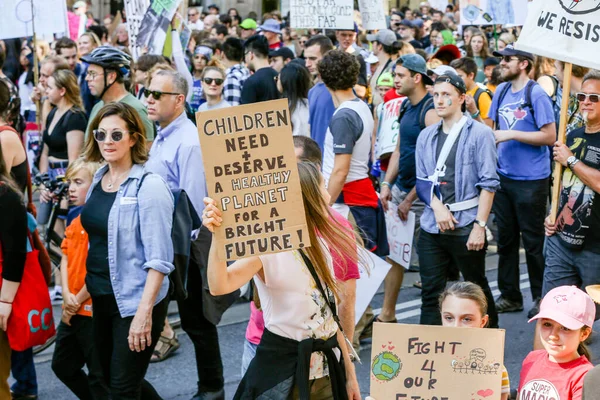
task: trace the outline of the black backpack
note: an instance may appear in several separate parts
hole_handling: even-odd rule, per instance
[[[532,116],[534,123],[537,127],[534,114],[534,110],[531,99],[533,89],[538,83],[533,80],[529,80],[525,88],[525,94],[524,101],[520,107],[520,109],[527,108]],[[506,84],[498,94],[499,99],[497,103],[496,113],[495,118],[495,129],[499,129],[499,110],[503,100],[506,95],[508,91],[513,86],[510,84]]]
[[[427,112],[429,111],[429,107],[433,102],[433,98],[431,97],[427,99],[421,110],[419,117],[419,125],[421,131],[426,128],[425,120]],[[398,120],[399,124],[404,114],[407,110],[410,102],[409,102],[408,98],[403,101],[399,113]]]
[[[483,88],[481,86],[477,85],[477,89],[473,97],[476,105],[479,110],[479,102],[480,98],[483,93],[487,93],[490,97],[491,100],[493,100],[493,96],[494,96],[493,92],[489,89],[487,87]]]
[[[188,270],[191,248],[191,232],[201,227],[201,221],[187,194],[184,190],[179,189],[172,191],[174,199],[173,224],[172,226],[171,239],[173,244],[174,256],[173,264],[175,268],[169,276],[170,284],[169,294],[173,300],[185,300],[187,297],[187,284]],[[146,171],[139,182],[137,187],[138,193],[145,178],[151,173]]]

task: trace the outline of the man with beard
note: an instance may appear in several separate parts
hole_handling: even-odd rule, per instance
[[[531,318],[539,312],[539,303],[542,296],[542,284],[544,269],[544,220],[549,188],[550,164],[549,147],[556,141],[556,130],[552,102],[542,88],[528,77],[533,65],[533,55],[516,49],[511,44],[499,52],[494,52],[494,56],[503,58],[500,63],[504,83],[498,86],[488,116],[494,121],[496,142],[498,146],[498,170],[501,186],[495,196],[493,209],[498,227],[498,287],[501,294],[496,300],[496,308],[499,313],[523,311],[523,298],[520,290],[519,253],[521,234],[526,254],[526,259],[534,306],[527,315]]]

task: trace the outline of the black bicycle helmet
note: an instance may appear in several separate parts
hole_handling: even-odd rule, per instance
[[[116,48],[109,46],[100,46],[95,49],[89,54],[81,57],[81,60],[91,64],[99,65],[104,68],[123,72],[122,69],[130,71],[132,58],[124,52]]]

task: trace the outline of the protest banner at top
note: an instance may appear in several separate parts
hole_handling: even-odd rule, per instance
[[[364,29],[369,30],[387,29],[386,15],[384,11],[383,2],[382,0],[359,0],[358,2],[361,16],[362,18],[362,25]]]
[[[460,25],[487,25],[500,24],[505,25],[520,26],[524,25],[527,15],[528,5],[528,0],[460,0]]]
[[[291,27],[297,29],[345,29],[354,30],[353,11],[353,0],[290,0],[290,15]]]
[[[496,329],[454,328],[433,326],[375,323],[373,327],[371,374],[371,396],[378,400],[417,399],[426,400],[499,400],[501,395],[505,331]]]
[[[536,0],[531,3],[527,21],[516,44],[516,48],[539,55],[595,69],[600,69],[600,60],[597,55],[600,50],[600,1],[545,0]]]
[[[146,11],[141,22],[136,40],[136,45],[140,48],[147,48],[147,54],[162,54],[170,22],[175,14],[182,0],[151,0],[149,6]]]
[[[142,21],[150,3],[150,0],[124,0],[124,6],[127,17],[126,25],[127,27],[129,38],[129,46],[133,59],[136,60],[141,54],[142,47],[137,44],[137,39]]]
[[[445,12],[446,8],[450,3],[448,0],[429,0],[428,2],[431,8],[433,8],[433,9]]]
[[[33,25],[35,25],[35,31],[38,37],[60,33],[64,33],[68,34],[67,14],[66,3],[64,0],[2,0],[2,11],[0,14],[0,39],[20,38],[33,36]],[[32,14],[32,2],[33,4],[33,17]]]
[[[219,260],[234,260],[246,257],[292,250],[310,246],[303,201],[292,137],[291,118],[286,99],[272,101],[196,113],[196,117],[203,157],[208,193],[217,203],[223,214],[222,226],[216,230],[215,237]]]

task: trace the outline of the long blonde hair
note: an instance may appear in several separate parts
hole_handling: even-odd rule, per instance
[[[64,96],[66,101],[71,104],[82,110],[84,109],[83,103],[80,94],[80,89],[78,84],[76,75],[72,71],[68,70],[57,70],[53,73],[52,78],[54,79],[56,86],[60,89],[65,88],[65,94]]]
[[[339,293],[335,278],[329,268],[323,246],[318,246],[319,240],[323,240],[330,250],[339,260],[343,260],[339,268],[346,269],[349,263],[358,261],[356,238],[353,231],[340,224],[331,214],[327,203],[321,193],[321,184],[322,176],[317,166],[312,162],[300,161],[298,165],[302,194],[310,241],[312,246],[305,249],[306,254],[314,266],[319,277],[334,293],[337,298]]]

